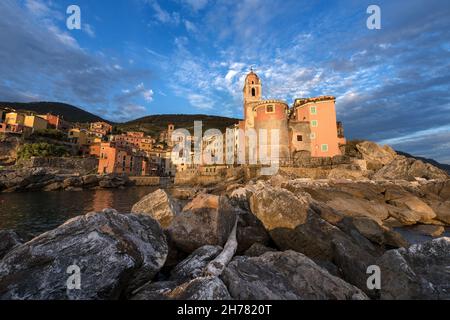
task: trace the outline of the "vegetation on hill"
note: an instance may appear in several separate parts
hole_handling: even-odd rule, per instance
[[[104,121],[108,122],[100,117],[91,113],[74,106],[67,104],[63,103],[51,102],[40,102],[24,103],[4,102],[0,102],[0,107],[7,108],[11,108],[20,111],[27,111],[32,112],[38,114],[45,114],[50,113],[62,116],[66,120],[72,122],[77,122],[84,123],[89,122]]]
[[[175,114],[173,115],[154,115],[145,117],[121,124],[116,124],[115,128],[118,132],[133,131],[142,131],[150,135],[157,136],[162,131],[167,129],[167,125],[171,123],[175,125],[175,129],[183,128],[189,130],[194,135],[194,121],[202,121],[203,131],[214,128],[224,132],[226,128],[236,123],[238,123],[239,119],[216,116],[204,115],[191,115]]]
[[[69,155],[68,151],[64,147],[51,144],[47,143],[29,143],[22,145],[19,149],[18,154],[17,152],[18,159],[29,159],[32,157],[60,157]]]

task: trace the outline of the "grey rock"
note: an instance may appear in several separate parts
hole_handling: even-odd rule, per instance
[[[381,299],[385,299],[389,300],[394,299],[398,300],[407,299],[444,300],[450,300],[450,238],[444,237],[421,244],[412,245],[411,247],[387,251],[376,263],[381,268]]]
[[[14,248],[21,244],[22,244],[22,240],[19,235],[15,232],[11,230],[0,230],[0,260],[10,251]]]
[[[92,213],[72,219],[59,227],[15,248],[6,255],[0,263],[0,299],[35,299],[39,300],[48,299],[74,299],[116,299],[120,297],[151,280],[164,264],[167,254],[167,244],[162,230],[158,223],[149,217],[144,216],[119,214],[114,210],[105,210],[101,213]],[[68,267],[73,265],[79,266],[81,274],[81,290],[67,290]]]
[[[253,257],[257,257],[262,255],[268,252],[276,252],[277,250],[266,246],[261,244],[262,243],[254,243],[249,249],[245,251],[244,255],[246,256]]]
[[[231,300],[231,297],[225,285],[222,280],[216,277],[200,277],[178,285],[174,282],[169,281],[167,282],[159,282],[151,283],[138,290],[135,295],[130,299],[135,300],[211,300]]]
[[[171,280],[180,282],[181,281],[183,282],[194,279],[203,275],[204,270],[209,262],[211,261],[219,255],[223,249],[222,247],[218,246],[211,246],[207,245],[200,248],[194,251],[191,255],[181,262],[172,270],[171,275]]]
[[[303,254],[292,251],[284,252],[270,252],[258,257],[236,257],[227,267],[221,277],[233,298],[241,300],[324,300],[367,299],[366,295],[359,289],[332,275]]]

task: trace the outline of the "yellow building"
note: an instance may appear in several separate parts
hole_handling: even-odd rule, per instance
[[[95,133],[90,132],[84,129],[80,129],[77,128],[69,130],[68,137],[72,143],[74,143],[80,146],[83,146],[97,144],[102,142],[102,139],[98,137]]]
[[[74,143],[80,145],[86,145],[87,143],[88,138],[86,130],[80,129],[71,129],[70,131],[69,129],[68,137],[72,143]]]
[[[47,126],[48,124],[47,120],[42,118],[38,116],[25,116],[24,125],[26,127],[32,128],[33,131],[39,130],[43,130],[47,129]]]
[[[10,112],[12,113],[7,113],[5,117],[5,123],[9,125],[22,125],[23,127],[25,120],[25,116],[22,114],[14,112]]]

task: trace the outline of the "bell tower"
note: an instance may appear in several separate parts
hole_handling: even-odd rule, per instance
[[[262,85],[260,79],[253,71],[252,68],[250,72],[246,77],[244,86],[243,90],[244,104],[244,117],[247,128],[253,128],[254,126],[253,106],[258,102],[261,101],[262,93]]]

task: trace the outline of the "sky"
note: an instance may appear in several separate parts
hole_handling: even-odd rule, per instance
[[[152,114],[207,114],[243,118],[242,91],[244,78],[252,66],[263,82],[263,97],[284,100],[291,105],[295,98],[328,95],[336,96],[337,119],[344,122],[346,136],[351,139],[365,139],[391,145],[396,149],[450,164],[450,2],[446,0],[331,1],[293,0],[113,0],[0,0],[0,101],[28,102],[33,101],[54,101],[70,103],[112,121],[126,121]],[[79,5],[81,12],[81,30],[69,30],[66,25],[68,5]],[[368,30],[366,23],[368,17],[367,9],[373,3],[381,8],[381,30]]]

